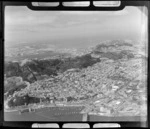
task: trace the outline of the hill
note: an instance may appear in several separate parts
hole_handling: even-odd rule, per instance
[[[86,54],[86,55],[74,57],[75,58],[71,58],[55,59],[50,59],[40,60],[36,59],[30,60],[27,61],[27,60],[20,62],[11,62],[5,63],[5,73],[6,77],[9,77],[18,76],[22,77],[24,81],[27,81],[31,83],[36,81],[43,77],[44,76],[56,76],[58,72],[63,72],[69,69],[74,68],[78,68],[80,69],[85,68],[94,64],[101,61],[99,60],[101,59],[93,58],[90,54]]]

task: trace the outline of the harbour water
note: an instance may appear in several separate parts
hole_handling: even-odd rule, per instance
[[[7,121],[83,121],[83,116],[85,116],[85,115],[80,113],[84,107],[82,106],[66,106],[64,107],[47,107],[35,110],[36,111],[29,112],[25,112],[20,114],[19,111],[8,112],[4,112],[4,120]],[[144,121],[146,121],[146,118],[145,120],[140,117],[142,116],[121,116],[117,117],[103,116],[91,114],[87,116],[87,120],[84,121],[139,121],[139,122],[143,120]]]

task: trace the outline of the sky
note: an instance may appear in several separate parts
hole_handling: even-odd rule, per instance
[[[144,33],[146,28],[145,21],[147,18],[138,8],[134,7],[126,7],[120,11],[90,11],[31,11],[28,7],[22,6],[9,6],[5,8],[5,44],[8,45],[26,43],[48,43],[52,45],[62,44],[61,47],[74,46],[78,46],[82,44],[84,45],[89,42],[90,45],[95,42],[101,42],[99,41],[118,39],[139,40],[144,37],[142,33]]]

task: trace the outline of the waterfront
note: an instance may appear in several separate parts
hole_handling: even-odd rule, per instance
[[[66,106],[64,107],[47,107],[35,110],[35,112],[25,112],[21,114],[19,114],[19,111],[8,112],[4,112],[4,120],[7,121],[82,121],[83,116],[84,115],[80,113],[81,111],[84,107],[82,106]],[[91,115],[88,115],[87,121],[140,121],[146,121],[146,117],[138,116],[120,116],[116,117],[110,116],[105,116],[95,115],[89,114]]]
[[[36,109],[35,112],[27,112],[20,114],[19,115],[19,111],[10,112],[6,112],[4,113],[4,117],[5,121],[81,121],[82,119],[82,114],[80,114],[80,112],[83,108],[82,106],[78,107],[66,106],[68,107],[47,107],[39,109]]]

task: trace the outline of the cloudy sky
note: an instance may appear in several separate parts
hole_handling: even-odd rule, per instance
[[[71,43],[80,41],[79,44],[87,41],[92,42],[100,41],[116,39],[122,39],[141,40],[141,34],[144,30],[143,29],[146,17],[138,8],[134,7],[127,7],[121,11],[110,11],[112,12],[103,11],[101,12],[97,11],[91,12],[93,11],[33,11],[24,6],[16,7],[12,6],[8,6],[5,10],[5,42],[8,46],[8,44],[24,43],[24,42],[29,43],[38,43],[42,42],[52,44],[56,41],[57,42],[67,42]]]

